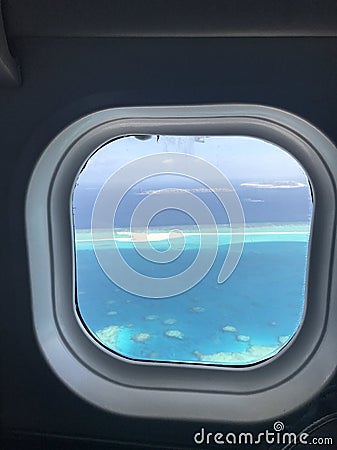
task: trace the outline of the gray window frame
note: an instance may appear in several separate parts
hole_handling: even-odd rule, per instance
[[[330,140],[312,125],[291,113],[265,106],[241,105],[213,105],[113,108],[91,114],[76,121],[64,130],[48,145],[34,169],[28,187],[26,201],[26,233],[31,286],[33,316],[35,331],[42,352],[55,373],[70,389],[89,402],[114,413],[151,418],[217,421],[244,423],[269,420],[280,417],[298,408],[320,392],[334,374],[337,364],[337,253],[335,245],[337,205],[337,150]],[[288,344],[274,357],[254,365],[237,367],[181,363],[161,363],[130,360],[108,350],[98,343],[83,325],[76,311],[76,289],[71,197],[76,177],[92,153],[112,140],[123,136],[140,134],[171,135],[245,135],[270,141],[291,153],[300,163],[308,175],[312,186],[314,201],[314,211],[310,241],[305,310],[303,319],[298,331]]]

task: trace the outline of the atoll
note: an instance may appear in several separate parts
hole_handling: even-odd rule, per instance
[[[196,313],[204,312],[205,310],[205,308],[201,306],[195,306],[190,309],[193,312],[198,312]]]
[[[236,340],[237,340],[241,342],[246,342],[250,341],[250,336],[244,335],[238,335],[236,336]]]
[[[176,319],[170,318],[165,320],[162,322],[166,325],[172,325],[176,323],[177,321]]]
[[[274,352],[278,349],[278,346],[270,346],[254,345],[250,345],[247,350],[246,352],[251,355],[252,355],[257,358],[262,358],[267,356]]]
[[[194,354],[200,361],[212,362],[231,363],[235,363],[246,362],[247,360],[247,355],[243,352],[244,353],[236,352],[220,352],[212,354],[203,354],[199,351],[195,351]]]
[[[131,339],[135,342],[141,343],[147,341],[152,336],[148,333],[140,333],[132,336]]]
[[[102,343],[111,348],[116,348],[117,346],[118,335],[120,328],[119,326],[109,326],[100,330],[99,330],[95,333]]]
[[[268,346],[250,345],[246,351],[242,352],[220,352],[212,354],[203,354],[199,351],[195,351],[194,354],[200,361],[210,362],[229,363],[250,363],[260,361],[265,358],[273,354],[279,347],[277,346]]]
[[[289,340],[290,336],[291,335],[283,335],[278,337],[278,341],[280,344],[284,344]]]
[[[146,317],[145,315],[145,320],[151,321],[154,320],[156,320],[160,317],[157,315],[147,315]]]
[[[237,331],[236,327],[229,325],[224,326],[222,329],[224,332],[231,332],[235,333]]]
[[[182,339],[184,338],[184,334],[179,330],[169,330],[165,332],[165,335],[172,338]]]
[[[148,358],[157,360],[159,357],[160,356],[158,352],[155,352],[153,351],[148,354]]]

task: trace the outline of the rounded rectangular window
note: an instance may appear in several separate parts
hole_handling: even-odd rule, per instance
[[[276,145],[261,139],[245,136],[160,136],[140,135],[119,138],[102,147],[91,156],[78,176],[73,192],[73,220],[75,235],[77,310],[84,326],[104,346],[125,357],[138,360],[233,365],[253,364],[275,355],[297,332],[302,322],[305,306],[308,253],[313,203],[308,177],[297,160],[285,150]]]

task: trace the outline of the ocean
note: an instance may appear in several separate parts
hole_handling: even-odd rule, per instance
[[[243,207],[246,223],[282,223],[305,222],[310,221],[312,210],[312,203],[308,186],[292,187],[280,189],[260,188],[248,186],[239,181],[232,183]],[[74,219],[76,229],[89,229],[91,225],[91,213],[100,188],[96,186],[84,186],[75,191],[73,206],[74,206]],[[129,227],[131,214],[139,203],[145,198],[144,194],[134,189],[128,192],[116,213],[115,228],[125,228]],[[191,218],[179,211],[171,209],[154,217],[151,227],[183,225],[193,225]],[[198,192],[193,194],[200,199],[211,211],[216,223],[221,224],[228,223],[227,215],[217,197],[211,192],[202,193]]]
[[[92,209],[99,190],[95,187],[75,190],[73,205],[75,241],[77,294],[77,308],[84,327],[96,341],[110,350],[128,358],[147,361],[237,365],[256,363],[274,355],[292,339],[301,324],[305,303],[305,292],[312,203],[308,186],[281,188],[259,187],[237,183],[235,187],[243,207],[246,223],[246,235],[242,255],[232,275],[223,283],[218,283],[218,275],[228,252],[230,239],[227,214],[219,206],[217,198],[209,192],[196,194],[210,209],[218,225],[218,243],[215,259],[208,272],[199,282],[186,291],[167,298],[150,298],[133,294],[115,284],[104,271],[98,261],[92,244],[90,230]],[[161,264],[146,261],[146,245],[144,249],[145,258],[139,255],[133,246],[133,236],[128,228],[132,212],[144,195],[132,189],[124,198],[114,224],[117,235],[108,230],[102,230],[98,241],[99,252],[118,252],[135,272],[158,279],[175,276],[190,267],[200,251],[200,236],[192,219],[187,215],[175,210],[166,211],[153,217],[150,226],[152,244],[158,251],[169,252],[168,232],[173,228],[179,228],[185,235],[185,246],[179,257],[169,263]],[[205,244],[204,253],[215,251]],[[202,232],[208,224],[199,224]]]

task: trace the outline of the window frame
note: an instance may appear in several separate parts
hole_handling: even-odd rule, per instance
[[[263,105],[210,105],[114,108],[94,113],[79,119],[64,130],[48,145],[35,167],[29,183],[26,200],[26,233],[31,285],[33,319],[36,334],[41,350],[52,369],[70,389],[86,400],[111,412],[142,417],[236,422],[240,423],[262,421],[277,418],[298,408],[320,392],[335,372],[337,363],[331,356],[337,354],[337,253],[335,246],[337,203],[337,150],[330,140],[308,122],[288,112]],[[299,161],[309,177],[313,191],[314,205],[308,258],[306,300],[302,323],[292,340],[274,356],[269,359],[253,365],[236,367],[231,366],[130,360],[105,348],[86,330],[76,311],[76,293],[74,242],[71,195],[78,174],[92,153],[118,137],[141,134],[163,135],[245,135],[269,141],[286,150]]]

